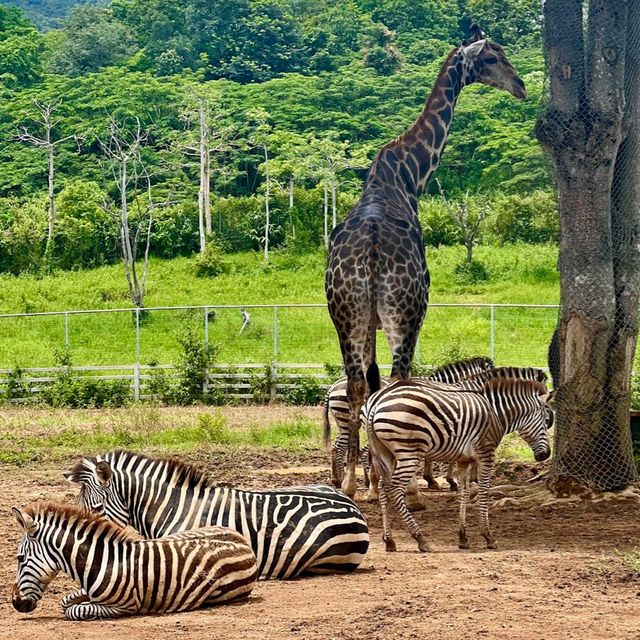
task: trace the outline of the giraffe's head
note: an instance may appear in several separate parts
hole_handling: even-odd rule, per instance
[[[472,25],[472,38],[463,44],[459,49],[466,77],[466,84],[477,82],[498,88],[508,92],[518,99],[525,99],[527,95],[524,83],[519,76],[500,45],[489,41],[477,25]]]

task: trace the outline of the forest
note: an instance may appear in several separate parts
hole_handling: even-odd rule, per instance
[[[16,275],[95,267],[124,260],[132,268],[142,256],[169,258],[198,255],[200,274],[216,276],[224,253],[252,250],[303,253],[322,248],[332,227],[356,201],[369,165],[379,147],[402,132],[416,118],[448,51],[462,42],[472,21],[478,22],[505,50],[526,84],[529,98],[522,103],[484,85],[465,88],[458,105],[449,142],[435,180],[419,207],[427,245],[468,244],[467,267],[480,278],[484,273],[471,254],[474,244],[555,243],[559,227],[547,163],[532,131],[544,88],[540,9],[538,0],[218,0],[114,0],[109,4],[71,4],[65,0],[36,3],[18,0],[19,7],[0,3],[0,273]],[[143,301],[130,286],[132,303],[142,305]]]

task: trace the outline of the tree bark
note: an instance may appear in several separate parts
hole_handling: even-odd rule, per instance
[[[270,176],[268,150],[266,144],[263,148],[265,161],[265,177],[266,181],[265,188],[265,210],[266,218],[265,225],[264,248],[264,258],[267,262],[269,258],[269,238],[270,216]]]
[[[334,174],[331,181],[331,189],[332,211],[332,229],[336,228],[337,222],[337,195],[336,178]]]
[[[328,250],[329,244],[328,219],[328,187],[326,179],[324,181],[324,199],[323,203],[324,207],[323,210],[324,236],[325,246]]]
[[[548,108],[536,125],[536,133],[555,163],[560,226],[561,311],[557,335],[560,361],[560,384],[557,397],[556,444],[551,486],[560,496],[586,487],[604,490],[623,488],[637,477],[630,448],[629,409],[630,374],[637,332],[638,282],[639,262],[615,257],[630,252],[620,244],[621,222],[616,210],[613,182],[628,179],[623,170],[632,171],[630,157],[622,158],[625,61],[626,44],[627,12],[626,0],[591,0],[589,4],[588,37],[585,51],[581,0],[547,0],[545,7],[545,43],[549,67],[551,98]],[[621,279],[631,284],[632,295],[624,294]]]
[[[205,212],[207,199],[205,185],[207,181],[207,173],[206,169],[207,159],[207,148],[206,131],[205,110],[202,103],[199,108],[199,140],[200,162],[200,182],[198,203],[199,207],[199,231],[200,253],[204,253],[206,246]]]

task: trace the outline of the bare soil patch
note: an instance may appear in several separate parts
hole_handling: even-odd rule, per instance
[[[0,467],[0,577],[2,586],[0,600],[0,637],[15,640],[34,637],[157,640],[161,638],[252,640],[288,638],[326,640],[412,638],[446,640],[486,639],[640,640],[640,583],[625,577],[614,558],[614,550],[624,551],[640,545],[640,506],[630,502],[579,503],[532,509],[515,506],[491,510],[492,523],[500,550],[485,551],[477,527],[477,507],[472,507],[469,517],[472,551],[457,550],[456,524],[457,506],[449,491],[429,492],[428,510],[415,514],[432,540],[434,552],[423,556],[396,520],[398,553],[386,555],[381,542],[379,506],[365,503],[362,491],[357,496],[373,533],[370,551],[361,569],[349,576],[314,577],[290,582],[261,582],[247,602],[194,612],[165,616],[131,618],[108,622],[72,623],[64,620],[58,600],[73,586],[65,576],[55,580],[37,610],[28,616],[12,610],[9,591],[15,576],[14,558],[20,533],[9,513],[9,507],[40,499],[74,502],[76,494],[62,479],[63,466]],[[206,468],[221,481],[251,488],[328,481],[325,455],[319,452],[290,453],[236,448],[231,451],[202,451],[190,460]],[[505,465],[500,476],[505,480],[526,480],[539,470],[531,465]]]

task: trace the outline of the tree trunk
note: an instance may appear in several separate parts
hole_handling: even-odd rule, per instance
[[[269,258],[269,238],[270,216],[270,179],[269,164],[268,151],[266,145],[264,146],[265,170],[266,181],[265,190],[265,210],[266,218],[265,225],[264,248],[264,258],[267,262]]]
[[[328,187],[326,179],[324,181],[324,199],[323,203],[324,207],[323,211],[324,215],[323,217],[324,225],[324,236],[325,246],[328,250],[329,244],[328,221]]]
[[[205,152],[205,165],[204,188],[204,208],[205,226],[206,234],[210,235],[212,232],[211,203],[210,199],[211,181],[211,170],[210,157],[211,153],[210,151],[209,142],[207,141]]]
[[[336,228],[337,222],[337,208],[336,204],[337,196],[336,179],[333,175],[331,182],[332,209],[332,229]]]
[[[630,172],[629,159],[621,159],[623,132],[625,44],[619,37],[626,32],[626,2],[622,0],[591,0],[586,64],[581,0],[547,0],[545,7],[545,39],[551,85],[551,100],[535,131],[555,163],[560,225],[561,310],[558,329],[560,381],[557,398],[556,444],[551,486],[560,496],[586,487],[604,490],[623,488],[636,478],[630,445],[629,396],[631,366],[635,350],[639,262],[616,259],[621,251],[627,256],[628,250],[620,245],[620,219],[615,213],[614,179],[627,179],[616,165],[622,164]],[[633,295],[624,294],[620,278],[632,284]]]
[[[207,199],[205,185],[208,179],[206,167],[207,163],[207,150],[206,131],[205,112],[204,107],[201,103],[199,110],[199,140],[200,162],[200,181],[198,197],[199,217],[199,231],[200,253],[204,253],[206,246],[205,212]]]
[[[465,244],[467,253],[466,260],[468,264],[471,264],[473,260],[473,238],[468,238],[465,240]]]
[[[292,237],[294,239],[296,238],[295,223],[294,225],[292,210],[294,206],[294,177],[290,175],[289,182],[289,202],[290,222]]]
[[[48,176],[48,197],[49,201],[48,222],[48,232],[45,250],[45,263],[48,265],[52,259],[55,218],[54,181],[55,176],[54,161],[54,147],[50,142],[50,137],[51,129],[49,125],[47,132]]]

